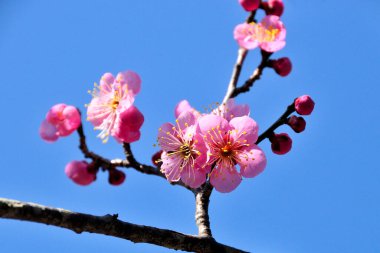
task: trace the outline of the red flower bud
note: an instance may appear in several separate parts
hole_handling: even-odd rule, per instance
[[[152,157],[152,162],[155,166],[159,166],[162,163],[160,159],[161,159],[161,155],[163,152],[163,150],[160,150],[156,152]]]
[[[283,13],[284,9],[284,5],[282,1],[283,0],[268,0],[268,2],[264,2],[262,3],[262,7],[265,11],[267,15],[273,15],[278,16],[280,17]]]
[[[294,115],[288,119],[288,120],[287,124],[297,133],[303,132],[304,131],[306,126],[306,122],[303,117],[298,117]]]
[[[124,173],[121,171],[116,169],[112,169],[110,170],[109,171],[109,176],[108,180],[111,185],[117,186],[121,184],[125,181],[126,177],[125,173]]]
[[[258,9],[258,8],[260,4],[260,0],[239,0],[239,2],[246,11],[253,11],[257,9]]]
[[[276,60],[270,60],[268,63],[268,65],[274,69],[277,74],[283,77],[287,76],[291,71],[292,69],[292,64],[289,58],[288,57],[284,57]]]
[[[272,151],[276,154],[281,155],[288,153],[291,149],[292,145],[292,140],[287,133],[281,133],[279,134],[273,134],[269,139],[271,143],[271,147]]]
[[[305,95],[298,97],[295,101],[295,109],[298,114],[303,115],[310,115],[312,112],[314,108],[315,103],[311,98],[311,97],[307,95]]]

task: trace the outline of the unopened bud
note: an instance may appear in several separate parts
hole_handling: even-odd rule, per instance
[[[260,4],[260,0],[239,0],[239,2],[246,11],[253,11],[257,9],[258,9],[258,8]]]
[[[276,60],[271,60],[268,62],[268,66],[273,68],[277,74],[283,77],[288,76],[292,69],[292,64],[289,58],[288,57],[284,57]]]
[[[121,184],[125,181],[126,176],[125,173],[119,170],[115,169],[111,169],[110,171],[109,169],[109,176],[108,180],[111,185],[117,186]]]
[[[284,10],[284,5],[282,1],[283,0],[268,0],[268,2],[264,2],[262,3],[262,7],[265,11],[267,15],[272,15],[279,16],[279,17],[283,14]]]
[[[162,164],[161,157],[162,152],[163,154],[163,150],[160,150],[156,152],[152,157],[152,163],[156,166],[158,166]]]
[[[304,131],[306,126],[306,122],[304,118],[302,117],[298,117],[294,115],[288,119],[288,120],[287,124],[297,133],[303,132]]]
[[[272,150],[275,154],[282,155],[287,153],[291,150],[292,146],[292,140],[287,133],[281,133],[279,134],[273,134],[269,139],[271,143],[271,148]]]
[[[310,115],[312,112],[314,108],[315,103],[311,98],[311,97],[307,95],[305,95],[298,97],[295,101],[295,109],[298,114],[303,115]]]

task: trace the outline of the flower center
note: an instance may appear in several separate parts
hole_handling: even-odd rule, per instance
[[[114,92],[114,96],[112,102],[111,101],[110,105],[113,110],[116,110],[119,105],[120,99],[120,95],[118,91],[117,90]]]
[[[221,151],[221,155],[224,157],[230,157],[232,155],[232,151],[231,146],[227,144],[228,145],[224,145],[226,146],[222,147],[220,151]]]
[[[270,42],[274,41],[280,32],[280,30],[272,26],[266,27],[261,24],[257,24],[255,28],[256,28],[256,36],[258,41],[262,43],[265,42]]]
[[[179,147],[181,148],[179,150],[182,156],[186,159],[190,157],[191,155],[191,150],[189,144],[185,144]]]

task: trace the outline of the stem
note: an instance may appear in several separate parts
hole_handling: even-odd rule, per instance
[[[228,87],[226,94],[223,100],[223,103],[226,103],[229,98],[231,98],[231,97],[235,90],[241,71],[244,61],[249,51],[241,47],[240,47],[238,51],[238,55],[237,58],[233,71]]]
[[[195,218],[198,228],[198,236],[203,237],[212,237],[212,234],[210,226],[209,216],[208,211],[210,199],[210,197],[213,188],[209,182],[208,182],[201,188],[202,189],[195,194],[196,202]]]
[[[285,112],[281,115],[279,119],[275,122],[265,131],[258,137],[258,139],[255,144],[257,145],[258,144],[266,138],[270,137],[270,136],[274,131],[276,129],[280,126],[284,124],[286,124],[288,118],[294,111],[295,113],[295,106],[294,101],[292,104],[288,106]]]

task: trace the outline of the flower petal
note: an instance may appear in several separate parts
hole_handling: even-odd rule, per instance
[[[236,130],[231,132],[231,135],[235,141],[239,141],[243,143],[245,142],[246,144],[253,145],[256,141],[258,137],[258,126],[256,122],[251,118],[247,116],[243,116],[241,117],[237,117],[233,118],[230,122],[230,125]]]
[[[162,162],[161,168],[161,172],[163,172],[168,180],[168,181],[173,182],[179,181],[181,173],[181,169],[180,168],[182,161],[181,156],[177,154],[170,155],[166,152],[163,152],[161,156]]]
[[[184,183],[192,188],[197,188],[201,186],[206,180],[206,173],[204,170],[194,167],[193,167],[189,164],[187,164],[183,169],[181,173],[181,179]]]
[[[127,71],[118,73],[116,80],[117,82],[124,83],[128,85],[128,90],[130,90],[132,91],[134,95],[136,95],[140,92],[141,88],[141,79],[139,75],[135,72],[130,70]]]
[[[252,149],[239,154],[239,159],[238,163],[240,166],[240,174],[244,177],[248,178],[252,178],[256,176],[262,172],[265,168],[267,163],[267,160],[264,153],[258,146],[254,145]]]
[[[222,168],[213,168],[215,169],[211,172],[210,179],[210,183],[214,186],[216,190],[223,193],[227,193],[233,191],[240,184],[242,180],[240,175],[237,171],[235,167],[228,168],[224,167],[220,167]]]
[[[57,133],[57,128],[46,120],[44,120],[41,125],[39,129],[39,133],[41,138],[46,141],[48,142],[52,142],[56,141],[59,137]]]
[[[174,126],[170,123],[164,123],[160,128],[158,134],[158,142],[160,147],[165,151],[174,151],[178,149],[182,144],[179,140],[177,136],[177,131],[176,131]]]

